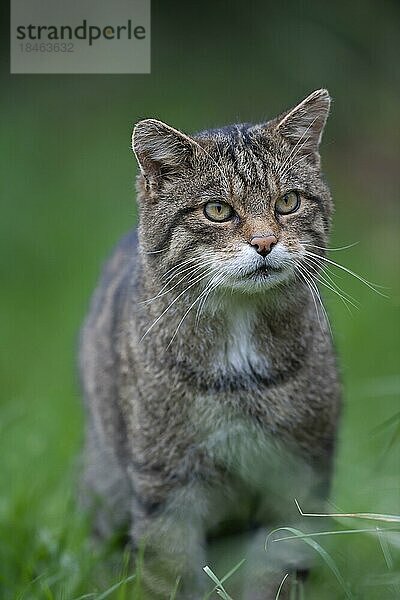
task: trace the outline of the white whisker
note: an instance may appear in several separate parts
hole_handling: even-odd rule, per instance
[[[195,327],[197,327],[202,314],[204,311],[206,303],[211,294],[219,285],[221,283],[227,278],[225,274],[220,274],[213,277],[209,285],[206,287],[205,294],[202,298],[197,308],[195,324]]]
[[[333,334],[329,318],[321,297],[320,293],[315,281],[312,276],[307,269],[305,265],[301,266],[302,265],[297,264],[297,266],[302,273],[304,278],[308,281],[310,291],[313,295],[314,304],[316,308],[317,315],[322,332],[323,330],[322,323],[321,323],[318,310],[317,308],[317,304],[315,299],[316,296],[328,326],[331,337],[333,337]]]
[[[168,269],[167,271],[162,274],[162,279],[168,278],[169,275],[176,270],[179,270],[179,268],[191,263],[196,262],[196,263],[204,259],[204,255],[202,256],[194,256],[180,262]],[[205,255],[206,258],[211,258],[212,254],[210,253],[207,255]]]
[[[356,241],[350,244],[343,246],[334,248],[319,246],[314,244],[310,244],[308,240],[300,240],[300,243],[304,244],[309,247],[329,251],[339,251],[349,249],[359,244],[361,242],[357,241]]]
[[[169,248],[166,247],[164,248],[159,250],[147,251],[142,251],[142,253],[147,255],[152,254],[154,254],[164,252]]]
[[[303,261],[313,270],[313,276],[323,285],[339,296],[345,305],[347,309],[351,314],[351,310],[349,304],[353,306],[357,310],[359,307],[354,298],[341,289],[327,272],[323,269],[320,271],[316,270],[322,266],[316,263],[309,257],[303,257]]]
[[[179,322],[171,339],[166,348],[167,349],[169,348],[176,336],[179,330],[185,319],[191,310],[197,303],[202,297],[203,295],[207,290],[209,284],[207,284],[206,288],[200,292],[200,293],[192,303],[184,314],[180,321]],[[214,270],[218,269],[216,267]],[[207,274],[211,274],[210,272]]]
[[[293,162],[294,157],[295,159],[295,155],[293,158],[290,162],[290,163],[287,170],[292,169],[294,168],[304,160],[312,156],[312,153],[309,153],[302,156],[294,163]]]
[[[212,259],[207,260],[209,261],[204,261],[196,267],[191,266],[187,267],[181,271],[176,273],[170,277],[166,284],[161,288],[157,295],[149,299],[144,300],[141,304],[147,304],[151,303],[157,299],[168,294],[169,293],[183,282],[202,269],[206,266],[213,265],[216,261]],[[166,289],[175,278],[180,276],[187,273],[176,282],[171,288]]]
[[[376,293],[382,296],[387,298],[388,297],[377,289],[377,285],[370,282],[350,269],[328,258],[314,253],[306,250],[305,249],[306,255],[314,257],[318,261],[322,261],[330,264],[340,269],[359,280]]]
[[[143,340],[154,327],[160,320],[170,309],[178,300],[184,294],[195,285],[210,275],[209,271],[208,273],[203,274],[198,277],[188,286],[181,292],[175,298],[167,307],[156,319],[150,326],[143,335],[139,341],[140,344]]]
[[[321,320],[320,322],[320,317],[315,297],[312,289],[309,282],[299,264],[295,264],[295,272],[297,272],[298,273],[308,289],[312,297],[316,312],[316,313],[321,330],[323,330]]]
[[[285,174],[290,166],[288,163],[291,160],[293,160],[304,145],[309,139],[310,136],[306,138],[299,148],[298,146],[313,125],[316,121],[318,117],[317,115],[305,130],[290,152],[288,156],[284,161],[278,170],[278,174],[281,178]],[[287,164],[288,167],[285,171],[284,169]]]

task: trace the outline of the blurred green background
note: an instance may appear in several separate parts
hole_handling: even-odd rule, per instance
[[[315,88],[326,86],[335,99],[322,146],[324,171],[332,189],[337,208],[331,246],[360,242],[354,247],[330,256],[387,289],[386,300],[342,272],[337,282],[358,300],[361,308],[350,315],[337,298],[325,294],[339,352],[345,392],[345,403],[332,501],[340,510],[400,513],[400,461],[399,226],[400,92],[399,45],[400,3],[395,1],[328,2],[160,2],[152,2],[152,75],[69,76],[9,75],[7,48],[3,51],[1,85],[2,205],[0,223],[1,306],[0,503],[0,599],[98,597],[127,571],[122,561],[105,568],[87,544],[86,525],[74,509],[74,487],[82,436],[83,418],[75,366],[78,331],[101,264],[120,235],[135,223],[134,177],[137,169],[129,147],[132,125],[142,117],[157,117],[187,132],[231,122],[263,120],[295,104]],[[319,539],[328,550],[356,598],[400,598],[400,534],[382,535],[361,534]],[[345,594],[323,560],[306,588],[305,598],[343,598]],[[124,598],[133,593],[124,584],[106,597]],[[9,21],[3,18],[3,47]]]

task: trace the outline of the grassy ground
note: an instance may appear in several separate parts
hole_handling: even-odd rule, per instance
[[[386,32],[372,53],[354,14],[351,26],[342,22],[340,12],[328,22],[321,13],[303,16],[302,27],[324,37],[318,57],[307,45],[307,40],[297,50],[294,42],[299,14],[287,19],[289,52],[283,56],[279,48],[281,37],[262,35],[255,14],[253,36],[246,30],[237,54],[229,35],[238,30],[240,19],[217,31],[222,13],[210,24],[215,58],[213,70],[201,52],[201,19],[193,31],[186,16],[184,43],[193,50],[189,58],[179,58],[179,49],[167,44],[167,32],[155,18],[153,75],[149,77],[59,78],[23,77],[6,79],[2,101],[3,206],[0,222],[0,265],[3,282],[0,302],[2,400],[0,406],[0,599],[46,599],[117,598],[140,597],[136,581],[128,581],[127,559],[108,548],[95,555],[88,544],[87,525],[75,509],[74,492],[83,421],[75,368],[77,334],[100,264],[117,238],[135,222],[133,183],[135,167],[129,151],[129,133],[132,122],[144,115],[157,115],[188,131],[237,119],[252,120],[281,109],[322,83],[331,87],[336,100],[324,147],[324,164],[338,206],[332,246],[360,241],[356,247],[331,256],[371,280],[388,287],[386,300],[343,273],[340,285],[359,300],[360,309],[351,316],[337,298],[326,295],[341,363],[346,402],[341,431],[332,501],[342,511],[400,512],[399,370],[399,214],[397,182],[398,152],[396,142],[397,105],[391,67],[392,22],[397,13],[389,2],[385,20],[370,1],[369,29],[376,22]],[[355,598],[400,598],[400,535],[359,534],[318,539],[331,555]],[[346,597],[329,567],[322,559],[305,590],[305,599],[333,599]],[[266,26],[273,35],[282,19],[279,7],[273,9]],[[372,523],[335,524],[336,528],[376,526]],[[227,43],[233,55],[224,55],[217,40]],[[265,43],[270,62],[264,71],[262,51]],[[283,71],[285,80],[279,90],[276,86]],[[165,27],[174,25],[164,12]]]

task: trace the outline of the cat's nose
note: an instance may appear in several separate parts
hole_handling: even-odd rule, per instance
[[[261,256],[265,256],[269,254],[273,247],[277,243],[277,239],[275,235],[266,235],[264,236],[254,236],[250,241],[250,243]]]

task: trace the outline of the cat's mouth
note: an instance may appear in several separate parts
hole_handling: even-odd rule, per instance
[[[245,290],[249,292],[258,292],[274,286],[283,282],[289,279],[291,275],[291,270],[286,261],[284,264],[271,264],[266,261],[253,265],[247,265],[247,269],[237,269],[231,276],[225,285],[238,289]]]
[[[277,267],[265,264],[260,266],[255,269],[247,274],[247,277],[251,277],[253,279],[266,279],[270,277],[274,274],[281,273],[284,269],[281,267]]]

